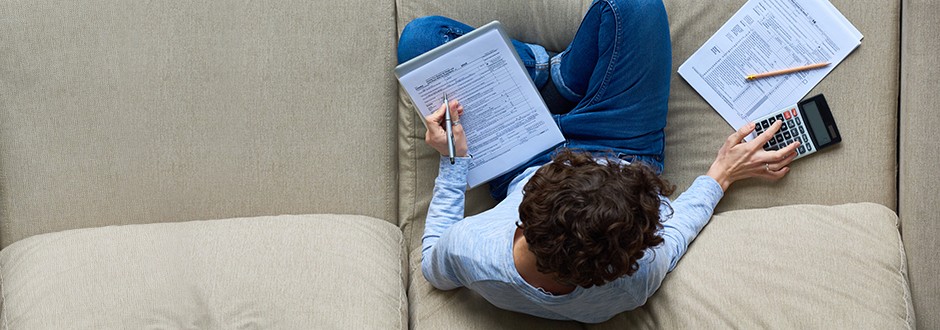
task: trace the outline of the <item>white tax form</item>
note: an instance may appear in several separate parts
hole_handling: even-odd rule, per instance
[[[564,141],[564,137],[554,121],[545,104],[521,63],[499,29],[484,27],[475,35],[466,35],[460,38],[472,37],[445,53],[399,76],[402,86],[411,97],[418,112],[425,118],[440,107],[444,93],[450,99],[459,101],[465,108],[460,120],[466,132],[469,152],[472,156],[468,178],[468,186],[476,187],[508,171],[544,151]]]
[[[678,69],[678,73],[733,127],[737,129],[755,119],[798,102],[861,43],[862,35],[828,0],[750,0]],[[748,75],[824,62],[831,62],[828,67],[748,81],[744,78]]]

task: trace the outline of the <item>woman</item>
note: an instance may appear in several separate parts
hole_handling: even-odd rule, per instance
[[[667,17],[660,0],[596,0],[587,12],[573,41],[564,52],[552,56],[541,46],[512,41],[566,139],[563,148],[542,154],[489,183],[492,195],[501,202],[491,210],[463,219],[466,178],[469,161],[463,125],[453,125],[458,159],[454,165],[442,158],[422,242],[422,274],[438,289],[471,288],[497,307],[547,318],[595,323],[644,304],[674,267],[698,232],[704,227],[725,190],[736,180],[757,177],[778,180],[787,174],[798,143],[770,153],[760,148],[779,128],[779,123],[747,144],[742,140],[755,129],[751,123],[729,136],[709,170],[673,203],[667,198],[675,189],[660,177],[663,169],[664,137],[671,70],[671,53]],[[440,16],[415,19],[402,32],[398,53],[401,63],[473,30],[469,26]],[[427,118],[426,142],[443,155],[447,153],[443,106]],[[452,117],[458,118],[464,110],[456,100],[451,102]]]

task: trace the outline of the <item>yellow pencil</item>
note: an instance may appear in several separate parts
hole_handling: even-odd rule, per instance
[[[823,62],[825,63],[820,63],[808,65],[786,69],[768,72],[759,74],[755,74],[746,76],[746,80],[753,80],[772,76],[791,73],[796,72],[824,67],[829,65],[829,62]]]

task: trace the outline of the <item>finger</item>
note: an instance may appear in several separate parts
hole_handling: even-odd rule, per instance
[[[783,171],[783,168],[777,171],[774,171],[768,167],[770,166],[766,164],[761,164],[760,168],[754,170],[752,177],[758,177],[762,179],[767,180],[773,181],[777,180],[779,176],[779,172]]]
[[[783,158],[786,158],[792,155],[796,155],[797,154],[796,150],[801,144],[801,143],[797,141],[798,142],[794,142],[779,150],[778,150],[774,152],[778,154],[776,156]]]
[[[757,136],[751,143],[757,146],[762,146],[768,142],[779,130],[783,123],[782,121],[777,121],[767,129],[768,130]]]
[[[739,128],[735,133],[731,134],[725,142],[723,148],[727,149],[732,147],[738,144],[749,134],[755,129],[754,123],[748,123]]]
[[[446,104],[442,103],[436,110],[426,117],[425,118],[428,122],[432,121],[440,123],[444,118],[444,111],[446,108]]]
[[[461,137],[465,136],[464,127],[461,123],[457,123],[452,126],[452,132],[454,135],[455,139],[459,137],[463,138]]]
[[[441,123],[444,118],[445,105],[443,103],[438,109],[431,114],[425,117],[426,124],[429,131],[433,130],[436,131],[443,130]]]
[[[451,116],[452,120],[456,121],[459,117],[462,112],[461,107],[458,101],[456,100],[451,100],[449,103],[449,108],[451,112]]]
[[[796,150],[800,144],[799,142],[794,142],[781,149],[775,151],[771,151],[763,153],[759,160],[764,162],[771,163],[777,163],[782,161],[792,155],[796,155]]]
[[[768,174],[767,178],[773,181],[777,181],[781,179],[787,175],[789,173],[790,169],[789,167],[784,167],[780,169],[781,170],[767,172]]]
[[[783,158],[781,161],[774,163],[769,163],[768,167],[770,171],[776,172],[786,167],[795,160],[798,155],[797,153],[791,153]]]

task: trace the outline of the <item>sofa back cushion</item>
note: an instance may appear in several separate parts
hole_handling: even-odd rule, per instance
[[[900,2],[874,3],[843,0],[833,0],[833,4],[865,35],[862,44],[809,94],[825,93],[844,139],[841,145],[795,162],[787,178],[775,183],[750,180],[736,183],[718,206],[719,211],[803,203],[832,205],[851,202],[872,202],[896,209],[898,61]],[[701,1],[665,0],[665,6],[669,16],[673,55],[673,67],[666,132],[665,178],[676,184],[679,192],[684,191],[696,177],[705,173],[725,140],[734,130],[721,117],[692,87],[674,72],[744,4],[744,0]],[[399,30],[413,18],[428,15],[445,15],[477,27],[492,20],[501,20],[511,36],[526,42],[540,43],[550,50],[560,51],[567,47],[592,1],[541,1],[515,2],[484,0],[470,2],[446,0],[398,0]],[[400,218],[413,249],[418,245],[428,204],[437,170],[438,155],[423,143],[424,128],[416,117],[406,93],[400,92],[400,99]],[[468,193],[467,215],[477,213],[493,206],[485,185]]]
[[[394,111],[396,82],[390,70],[394,66],[395,32],[393,0],[235,2],[227,1],[137,2],[108,0],[38,1],[0,3],[0,157],[0,243],[3,247],[26,236],[65,229],[127,223],[144,223],[292,213],[353,213],[381,218],[396,224],[397,196],[395,141],[396,115]]]

